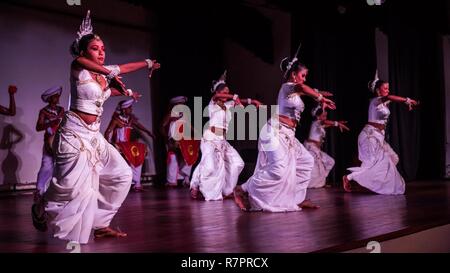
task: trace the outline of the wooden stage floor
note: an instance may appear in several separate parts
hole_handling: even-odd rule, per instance
[[[144,193],[130,193],[116,217],[111,225],[129,233],[127,238],[94,240],[91,236],[90,244],[82,246],[81,252],[198,252],[203,253],[230,252],[259,253],[337,252],[364,246],[370,240],[382,241],[450,223],[450,183],[443,181],[421,181],[407,184],[407,194],[403,196],[386,196],[366,194],[351,194],[332,188],[312,190],[308,191],[308,197],[322,207],[317,210],[304,210],[300,212],[282,213],[242,213],[232,200],[209,202],[191,200],[187,188],[171,189],[149,188]],[[0,198],[0,252],[24,252],[28,253],[49,252],[68,252],[65,242],[52,238],[49,233],[40,233],[33,228],[30,213],[32,198],[31,193],[19,193],[9,194],[1,193]]]

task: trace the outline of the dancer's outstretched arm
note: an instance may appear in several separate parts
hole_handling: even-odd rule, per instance
[[[389,95],[383,98],[386,100],[387,100],[400,103],[405,103],[410,111],[412,110],[420,104],[419,102],[413,99],[407,98],[409,97],[404,97],[393,95]]]
[[[237,105],[242,104],[237,94],[215,93],[212,98],[213,101],[216,101],[220,99],[234,100]]]
[[[138,93],[133,93],[126,89],[125,85],[118,76],[120,74],[129,73],[145,67],[143,64],[148,62],[143,62],[131,63],[119,65],[120,73],[118,73],[111,78],[110,87],[112,91],[112,96],[119,96],[119,95],[132,97],[136,100],[142,96]],[[78,57],[73,61],[72,65],[79,68],[83,68],[95,73],[99,73],[107,76],[111,75],[112,71],[105,67],[96,63],[91,60],[84,57]],[[152,65],[156,66],[155,67],[159,68],[159,64],[157,63]],[[123,66],[124,71],[123,72],[121,66]]]
[[[332,110],[336,109],[335,103],[331,100],[327,98],[323,95],[318,92],[310,87],[304,84],[298,84],[297,86],[299,94],[301,95],[305,95],[309,96],[313,98],[317,101],[323,104],[324,104],[325,107],[330,109]]]
[[[329,120],[325,120],[321,123],[326,127],[324,128],[333,127],[338,127],[341,132],[343,132],[345,130],[349,131],[350,129],[346,126],[347,122],[348,121],[337,121]]]
[[[254,105],[258,108],[262,105],[264,104],[259,101],[255,99],[248,98],[246,99],[240,99],[241,103],[246,106],[247,105]]]
[[[128,63],[119,65],[120,71],[119,75],[129,73],[145,68],[151,69],[155,70],[160,68],[160,64],[155,60],[152,61],[148,60],[144,60],[146,61]],[[77,66],[88,70],[93,72],[98,73],[105,75],[110,75],[111,71],[103,66],[98,64],[87,58],[83,57],[77,57],[72,63]]]

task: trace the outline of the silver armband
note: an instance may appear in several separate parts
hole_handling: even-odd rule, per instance
[[[111,80],[120,74],[120,70],[119,66],[114,66],[111,70],[111,71],[106,77],[106,78],[109,84],[111,81]]]
[[[323,97],[322,93],[321,95],[320,93],[319,95],[315,100],[318,102],[322,101]]]
[[[153,65],[153,61],[149,59],[146,59],[145,62],[147,63],[148,69],[151,69]]]

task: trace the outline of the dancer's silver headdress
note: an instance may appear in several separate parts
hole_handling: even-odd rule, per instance
[[[373,92],[375,92],[376,83],[380,80],[378,76],[378,70],[376,70],[374,80],[370,82],[369,83],[369,89]]]
[[[287,76],[287,74],[291,69],[294,64],[294,63],[298,61],[298,55],[300,51],[302,44],[300,43],[295,54],[293,58],[289,61],[283,76],[286,78]],[[285,57],[281,62],[280,64],[280,68],[283,73],[283,69],[282,65],[285,60],[289,60],[289,57]]]
[[[78,56],[80,52],[79,47],[79,42],[83,36],[90,35],[88,34],[93,34],[93,28],[91,22],[90,14],[90,10],[88,10],[86,16],[83,20],[81,24],[77,33],[77,37],[72,46],[71,51],[73,52],[71,52],[73,56]]]
[[[219,85],[222,84],[226,84],[226,82],[227,70],[225,70],[223,74],[221,76],[218,81],[214,81],[213,84],[213,88],[212,86],[211,92],[214,93]]]
[[[76,40],[77,42],[78,43],[83,36],[94,33],[93,32],[93,28],[91,22],[90,14],[90,10],[88,10],[87,13],[86,17],[83,20],[77,33],[78,36]]]

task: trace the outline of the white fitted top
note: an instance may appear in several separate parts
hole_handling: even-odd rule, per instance
[[[390,113],[390,111],[387,105],[391,102],[389,101],[383,102],[381,97],[376,97],[371,100],[369,105],[368,120],[370,122],[385,125],[387,124]]]
[[[226,110],[224,110],[212,100],[211,100],[208,106],[209,118],[210,116],[209,125],[210,127],[214,127],[223,129],[227,130],[232,116],[230,109],[230,108],[234,107],[235,103],[234,101],[229,101],[224,103]]]
[[[301,115],[305,107],[305,106],[299,94],[297,93],[295,88],[296,84],[288,82],[283,84],[280,89],[278,97],[279,113],[281,115],[286,116],[297,121],[300,121]]]
[[[71,86],[71,109],[77,110],[86,113],[98,116],[101,116],[103,112],[103,103],[111,96],[111,91],[109,87],[103,91],[99,83],[92,78],[88,70],[84,69],[78,70],[71,69],[71,74],[70,80]],[[112,66],[103,66],[109,70],[118,69],[117,65]],[[106,82],[106,78],[103,74],[102,76]]]
[[[309,139],[322,143],[326,135],[326,132],[324,127],[319,120],[316,120],[312,122],[309,134]]]

